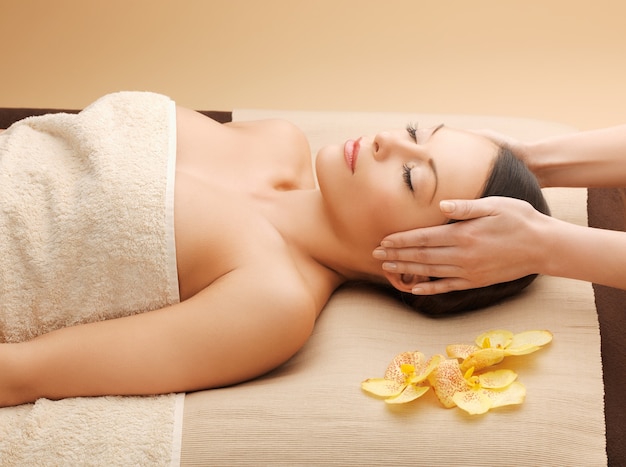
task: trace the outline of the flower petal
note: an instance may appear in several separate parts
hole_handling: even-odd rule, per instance
[[[523,403],[526,393],[526,389],[524,385],[516,381],[507,387],[499,390],[495,389],[484,389],[480,391],[487,396],[491,400],[492,408]]]
[[[425,363],[426,359],[423,353],[416,351],[412,351],[410,352],[404,352],[396,355],[386,370],[384,377],[385,379],[394,380],[399,383],[405,383],[408,375],[402,371],[403,365],[411,365],[415,368],[417,373],[420,373]]]
[[[552,341],[553,336],[552,333],[546,330],[533,330],[519,333],[514,335],[513,340],[510,347],[517,347],[523,345],[530,344],[538,346],[542,346],[547,344]]]
[[[473,367],[476,372],[484,368],[500,363],[505,357],[505,350],[500,348],[486,348],[477,351],[468,356],[461,364],[461,370],[465,372],[470,368]]]
[[[381,397],[393,397],[400,394],[407,385],[403,383],[399,383],[396,381],[383,378],[371,378],[361,382],[361,388],[368,392]]]
[[[394,397],[388,398],[384,401],[389,404],[398,404],[410,402],[420,397],[424,394],[429,390],[429,386],[424,386],[408,385],[400,394]]]
[[[549,331],[541,330],[537,330],[535,331],[526,331],[521,333],[515,334],[511,343],[505,352],[509,355],[522,355],[531,353],[552,341],[552,335]]]
[[[484,373],[478,376],[479,382],[482,388],[492,389],[496,389],[505,388],[511,384],[517,379],[517,375],[514,371],[506,369],[499,369],[501,370],[492,371]]]
[[[534,352],[540,349],[542,347],[530,345],[524,345],[524,346],[513,348],[506,349],[504,350],[505,354],[505,356],[517,356],[529,354]]]
[[[444,407],[450,408],[454,406],[453,396],[457,392],[462,392],[468,390],[469,386],[462,373],[457,359],[443,359],[428,377],[429,382],[433,387],[438,398]]]
[[[445,356],[438,354],[433,356],[432,356],[418,372],[413,382],[416,383],[422,382],[424,380],[434,371],[441,361],[445,360]]]
[[[466,344],[451,344],[446,347],[446,352],[449,358],[453,358],[464,359],[474,352],[480,350],[480,348],[474,345]]]
[[[482,348],[504,348],[508,347],[514,336],[512,332],[505,330],[491,330],[481,334],[477,337],[475,341],[478,346]]]
[[[459,408],[473,415],[486,413],[492,406],[492,402],[490,398],[481,391],[468,390],[466,391],[458,392],[453,395],[453,400]]]

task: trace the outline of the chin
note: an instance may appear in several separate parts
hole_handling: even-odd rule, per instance
[[[343,163],[343,153],[341,149],[338,145],[328,145],[321,148],[317,153],[315,160],[315,166],[317,167],[321,164],[326,165],[335,162]]]

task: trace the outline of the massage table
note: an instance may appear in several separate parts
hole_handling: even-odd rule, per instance
[[[407,330],[413,313],[375,292],[352,285],[339,290],[322,314],[309,343],[293,359],[271,373],[246,384],[185,395],[184,414],[170,463],[184,465],[310,465],[321,464],[354,465],[377,464],[414,465],[601,465],[626,465],[624,438],[626,423],[621,397],[626,376],[626,350],[620,339],[626,330],[626,291],[571,281],[540,277],[523,296],[531,302],[506,301],[499,311],[480,310],[472,314],[479,318],[449,317],[435,319],[417,315],[423,329],[446,329],[438,339],[422,335],[421,326]],[[542,351],[531,357],[524,357],[518,372],[528,391],[528,401],[518,408],[505,408],[488,413],[477,421],[438,407],[434,397],[405,406],[392,408],[360,391],[360,380],[380,376],[395,354],[407,350],[421,350],[427,353],[442,352],[452,338],[470,344],[482,315],[485,329],[507,326],[506,307],[520,308],[518,326],[534,329],[533,317],[524,318],[524,307],[541,308],[544,299],[562,303],[564,296],[549,289],[566,284],[565,301],[571,292],[589,287],[599,326],[602,376],[590,395],[585,393],[585,373],[580,373],[581,401],[576,387],[568,389],[566,402],[550,399],[554,387],[539,387],[546,373]],[[578,206],[586,204],[588,226],[626,231],[626,189],[578,189]],[[319,120],[351,126],[353,114],[278,113],[202,111],[219,122],[270,117],[288,118],[309,127],[313,139],[324,137],[316,133]],[[551,425],[549,420],[511,427],[512,420],[524,419],[525,404],[534,404],[541,395],[545,411],[562,403],[555,416],[567,419],[584,410],[603,411],[600,424],[585,432],[584,415],[571,426],[565,421]],[[544,122],[505,118],[499,129],[512,129],[511,134],[533,137],[533,129],[547,127],[546,133],[574,131],[564,126]],[[32,115],[71,110],[26,108],[0,108],[0,128],[7,128],[12,122]],[[484,121],[462,116],[455,120],[471,129]],[[340,356],[347,354],[349,363],[364,362],[362,370],[344,367]],[[460,425],[460,434],[450,431],[453,424]],[[590,397],[595,401],[586,408],[583,401]],[[559,344],[560,335],[555,333],[554,348]],[[583,328],[572,321],[570,329]],[[516,134],[517,126],[529,126]],[[576,308],[576,298],[572,298],[571,308]],[[584,451],[596,451],[588,458]],[[533,293],[542,299],[533,301]],[[545,352],[557,353],[549,347]]]

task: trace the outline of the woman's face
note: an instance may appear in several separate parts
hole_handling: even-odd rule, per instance
[[[468,132],[438,126],[432,128],[388,131],[347,141],[342,145],[328,146],[320,150],[316,160],[316,169],[319,185],[335,230],[344,238],[348,238],[357,247],[372,248],[378,245],[381,239],[389,233],[421,227],[437,225],[448,222],[439,209],[439,202],[444,199],[465,198],[477,198],[481,193],[499,148],[486,138]]]

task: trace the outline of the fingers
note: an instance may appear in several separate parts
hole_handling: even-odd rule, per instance
[[[445,200],[440,202],[440,209],[448,218],[456,220],[466,220],[493,215],[494,211],[494,207],[493,198],[479,198],[481,199],[467,200]]]
[[[455,230],[460,227],[450,224],[445,224],[438,226],[428,227],[390,234],[382,240],[381,246],[385,248],[429,247],[444,246],[449,246],[455,244],[456,240],[454,236]],[[494,214],[497,203],[493,198],[483,198],[474,200],[445,200],[440,203],[440,208],[445,216],[451,219],[458,220],[467,220],[492,215]]]
[[[447,278],[464,276],[463,272],[458,266],[443,264],[428,264],[410,261],[385,261],[382,265],[382,269],[388,272],[418,276],[435,277]]]
[[[381,241],[382,248],[399,248],[448,246],[455,243],[451,236],[455,227],[450,224],[439,225],[441,226],[428,227],[390,234]]]
[[[500,215],[508,212],[525,213],[532,207],[525,201],[510,198],[496,197],[487,197],[473,200],[447,200],[441,201],[440,206],[442,213],[450,219],[457,220],[468,220]],[[381,247],[386,248],[428,247],[451,246],[459,243],[461,226],[457,224],[446,224],[438,226],[429,227],[391,234],[385,237],[381,242]]]
[[[450,292],[460,290],[466,290],[475,287],[469,281],[459,278],[450,278],[448,279],[444,279],[416,284],[412,289],[412,293],[416,295],[432,295]]]
[[[391,272],[398,273],[409,274],[417,276],[436,277],[441,279],[416,284],[412,289],[412,293],[418,295],[430,295],[444,293],[456,290],[463,290],[476,287],[477,285],[468,280],[461,277],[462,272],[457,266],[441,265],[428,265],[409,262],[384,262],[382,266],[384,270]]]
[[[384,261],[400,261],[417,263],[436,264],[448,264],[450,256],[446,247],[427,248],[419,247],[389,248],[378,247],[373,251],[372,256],[376,259]]]

